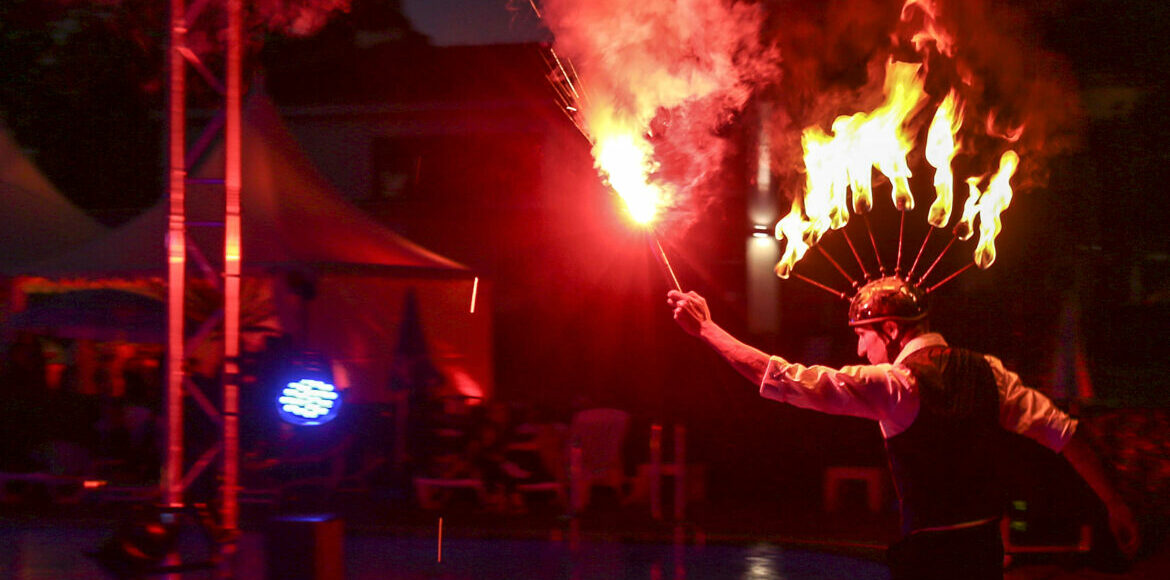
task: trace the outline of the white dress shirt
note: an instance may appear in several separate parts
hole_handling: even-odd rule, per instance
[[[877,421],[886,439],[905,431],[914,421],[920,408],[916,380],[903,362],[908,355],[926,347],[947,345],[945,340],[939,333],[926,333],[909,341],[892,364],[856,365],[836,369],[819,365],[807,366],[789,362],[779,357],[771,356],[760,387],[760,396],[800,407],[827,413],[860,417]],[[991,368],[999,391],[1000,407],[1000,423],[1003,428],[1028,437],[1057,452],[1061,450],[1075,432],[1077,422],[1056,406],[1042,393],[1023,385],[1018,375],[1006,369],[1000,360],[990,355],[984,355]]]

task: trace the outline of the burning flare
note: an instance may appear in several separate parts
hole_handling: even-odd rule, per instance
[[[715,128],[724,123],[729,112],[740,110],[756,86],[776,77],[776,50],[761,43],[760,34],[764,14],[760,5],[732,0],[645,0],[633,3],[622,0],[542,0],[529,3],[555,37],[550,61],[553,86],[558,90],[564,110],[591,143],[595,164],[607,182],[624,201],[632,220],[646,227],[662,216],[664,208],[682,205],[681,195],[693,195],[695,183],[721,163]],[[660,114],[670,118],[664,131],[655,134],[655,140],[685,139],[689,178],[668,185],[656,178],[659,168],[650,139],[651,124]]]
[[[624,201],[629,216],[636,224],[645,225],[652,223],[662,207],[668,202],[670,196],[666,187],[651,183],[649,177],[656,166],[651,158],[652,151],[648,140],[629,131],[618,131],[600,138],[594,143],[593,152],[596,166],[604,175],[608,184]]]

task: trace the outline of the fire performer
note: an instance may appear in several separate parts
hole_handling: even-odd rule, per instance
[[[876,279],[861,287],[850,304],[849,324],[857,335],[857,353],[871,363],[835,369],[822,366],[804,366],[761,351],[738,340],[713,321],[706,300],[698,293],[673,290],[666,295],[676,321],[686,332],[702,340],[755,385],[763,397],[827,413],[862,417],[879,422],[899,499],[903,537],[888,552],[893,579],[1003,578],[1003,548],[999,524],[1002,513],[996,467],[1002,460],[989,443],[1000,429],[1027,436],[1066,458],[1107,507],[1110,526],[1121,552],[1132,558],[1140,543],[1132,513],[1106,478],[1098,459],[1077,431],[1077,422],[1042,394],[1026,386],[996,358],[949,346],[941,334],[930,331],[925,296],[915,285],[893,276]]]

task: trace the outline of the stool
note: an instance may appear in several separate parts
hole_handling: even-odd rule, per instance
[[[265,543],[267,578],[293,580],[343,580],[345,576],[344,561],[344,522],[333,514],[282,515],[270,521]]]
[[[861,481],[866,485],[867,501],[867,506],[870,511],[876,513],[881,511],[884,473],[879,467],[844,466],[832,466],[825,469],[823,489],[825,509],[829,512],[836,512],[840,507],[840,487],[846,481]]]

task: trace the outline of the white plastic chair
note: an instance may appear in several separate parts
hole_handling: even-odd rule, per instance
[[[573,416],[569,429],[570,485],[570,501],[574,512],[580,512],[589,504],[592,487],[603,487],[613,489],[620,501],[624,499],[627,478],[624,463],[623,446],[629,428],[630,416],[626,411],[609,408],[595,408],[580,411]]]

